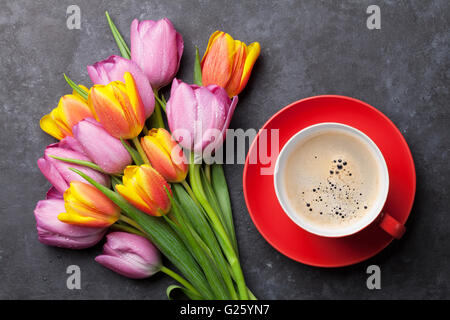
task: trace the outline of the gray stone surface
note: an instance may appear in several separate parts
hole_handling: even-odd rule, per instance
[[[162,274],[143,281],[130,280],[117,275],[95,263],[93,259],[101,250],[100,246],[85,251],[70,251],[41,245],[37,240],[33,210],[36,202],[44,197],[49,185],[35,165],[45,146],[55,141],[39,129],[39,118],[55,106],[60,96],[70,91],[62,77],[63,71],[81,83],[89,84],[85,66],[118,52],[105,20],[104,11],[108,9],[127,41],[129,25],[133,18],[148,19],[170,18],[184,37],[185,47],[179,77],[191,82],[195,44],[203,52],[210,34],[218,28],[245,42],[259,41],[263,49],[231,124],[232,128],[260,128],[273,113],[297,99],[320,94],[341,94],[361,99],[380,109],[397,125],[410,145],[417,168],[417,193],[414,207],[407,225],[408,231],[401,241],[396,241],[376,257],[354,266],[334,269],[315,268],[296,263],[274,250],[259,234],[248,215],[242,193],[242,165],[226,166],[244,270],[249,285],[258,297],[268,299],[345,299],[450,298],[449,180],[449,34],[450,6],[448,0],[432,1],[262,1],[258,0],[244,1],[10,1],[0,0],[0,69],[1,75],[0,98],[0,182],[0,299],[165,299],[165,288],[173,282]],[[82,272],[82,289],[71,291],[66,288],[66,267],[72,264],[80,265]],[[382,289],[370,291],[366,287],[366,267],[372,264],[380,265],[382,272]],[[67,30],[66,25],[66,7],[78,3],[82,14],[81,30]],[[377,3],[381,9],[381,30],[367,30],[366,25],[366,7]]]

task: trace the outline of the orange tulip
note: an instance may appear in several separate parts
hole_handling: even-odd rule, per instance
[[[94,116],[86,101],[81,96],[74,92],[72,95],[65,95],[60,99],[57,107],[52,110],[50,114],[43,116],[40,121],[40,126],[42,130],[60,140],[67,136],[72,136],[72,127],[85,118],[92,118]]]
[[[170,189],[169,185],[161,175],[153,168],[149,165],[145,164],[140,166],[129,166],[125,169],[123,179],[123,184],[117,184],[116,187],[117,192],[122,195],[125,199],[137,208],[146,213],[153,216],[161,216],[169,212],[171,206],[169,198],[166,192],[165,188]]]
[[[141,141],[142,146],[153,168],[154,168],[169,182],[180,182],[185,180],[188,170],[187,162],[182,149],[167,130],[161,128],[150,130],[147,135],[142,138]]]
[[[142,131],[145,121],[145,110],[134,79],[128,71],[124,75],[125,83],[118,81],[113,81],[106,85],[94,85],[89,92],[88,103],[91,108],[95,113],[98,120],[111,135],[117,138],[130,139],[134,138]]]
[[[210,37],[206,51],[201,62],[202,76],[202,81],[204,86],[215,84],[225,88],[230,98],[237,95],[245,88],[251,73],[254,64],[260,53],[260,44],[257,42],[252,43],[248,46],[244,43],[238,40],[234,40],[229,34],[221,31],[216,31]]]
[[[117,221],[120,216],[120,208],[116,205],[100,191],[92,185],[78,181],[72,181],[69,188],[64,193],[64,199],[66,212],[61,213],[58,215],[58,219],[63,222],[76,225],[91,227],[108,227]]]

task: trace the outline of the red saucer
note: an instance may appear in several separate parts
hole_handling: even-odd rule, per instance
[[[279,204],[274,191],[273,175],[261,175],[260,169],[271,166],[256,156],[258,152],[257,147],[262,136],[260,131],[251,146],[247,156],[243,176],[244,196],[251,217],[258,230],[273,247],[290,258],[308,265],[324,267],[337,267],[351,265],[365,260],[375,255],[387,246],[394,239],[374,223],[358,233],[351,236],[340,238],[327,238],[314,235],[302,229],[289,219]],[[413,204],[416,186],[416,178],[413,160],[407,144],[400,132],[392,122],[378,110],[364,102],[348,97],[332,95],[325,95],[302,99],[287,106],[274,115],[261,129],[266,129],[270,148],[271,129],[279,129],[279,146],[280,150],[290,137],[305,127],[322,122],[337,122],[352,126],[368,135],[377,145],[385,157],[390,177],[390,188],[384,211],[388,213],[404,224],[408,218]],[[255,155],[256,164],[250,164],[249,159]]]

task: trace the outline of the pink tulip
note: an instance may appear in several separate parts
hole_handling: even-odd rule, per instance
[[[58,143],[49,145],[44,152],[44,157],[38,159],[37,163],[39,168],[43,174],[55,188],[59,193],[63,193],[68,188],[71,181],[80,181],[87,182],[80,176],[68,168],[75,168],[83,172],[95,180],[103,185],[108,186],[110,185],[110,180],[108,176],[97,171],[83,166],[65,162],[52,158],[51,155],[64,158],[75,159],[86,161],[92,161],[81,151],[83,150],[80,144],[72,137],[66,137]]]
[[[202,151],[207,147],[211,151],[217,148],[221,145],[235,108],[239,98],[236,95],[231,101],[224,89],[216,85],[210,85],[206,87],[202,87],[195,85],[189,85],[178,80],[174,79],[171,90],[171,95],[166,107],[168,122],[172,133],[175,139],[185,148],[198,152]]]
[[[158,21],[147,20],[139,22],[137,19],[133,20],[130,28],[131,48],[131,59],[139,65],[146,75],[151,84],[152,88],[157,90],[170,83],[177,73],[184,47],[183,40],[181,36],[175,29],[169,19],[165,18]]]
[[[152,88],[146,76],[136,63],[120,56],[113,55],[108,58],[93,65],[88,65],[87,70],[92,82],[96,84],[106,85],[113,81],[119,81],[124,82],[124,76],[125,72],[129,72],[133,77],[135,81],[141,98],[144,105],[145,113],[145,117],[148,118],[153,112],[155,104],[155,100]]]
[[[122,173],[126,166],[131,164],[132,160],[128,152],[122,144],[120,140],[112,136],[104,129],[100,123],[91,118],[89,118],[81,121],[72,128],[73,133],[75,138],[81,146],[85,154],[105,172],[111,174]]]
[[[52,246],[75,249],[84,249],[95,245],[101,240],[106,232],[107,228],[96,228],[76,226],[64,223],[57,219],[60,213],[65,211],[64,200],[55,198],[49,198],[51,199],[42,200],[38,202],[34,211],[38,234],[38,238],[41,243]],[[56,196],[58,194],[49,190],[48,194]]]
[[[87,156],[82,146],[75,138],[71,136],[68,136],[58,142],[58,147],[65,149],[72,150],[81,154],[85,156]]]
[[[47,192],[46,197],[46,199],[58,199],[63,200],[63,194],[59,192],[56,188],[52,186]]]
[[[103,254],[96,257],[95,260],[102,265],[126,277],[136,279],[146,278],[158,272],[162,266],[161,258],[159,252],[151,242],[145,238],[140,236],[124,232],[114,232],[107,235],[107,241],[103,248]]]

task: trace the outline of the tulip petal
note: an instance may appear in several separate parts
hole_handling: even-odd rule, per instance
[[[71,184],[71,188],[64,193],[74,197],[77,201],[77,203],[91,209],[94,214],[99,212],[103,216],[110,215],[114,218],[118,218],[118,214],[120,210],[114,203],[95,187],[89,184],[78,181],[72,181]]]
[[[37,164],[39,168],[42,173],[47,179],[56,189],[56,190],[62,194],[69,186],[69,185],[52,163],[44,158],[40,158],[39,160],[38,158]]]
[[[121,138],[128,139],[130,135],[130,126],[123,109],[116,99],[120,99],[122,95],[119,90],[114,90],[108,86],[94,85],[91,89],[88,100],[95,112],[99,121],[108,132],[116,138]],[[121,82],[111,82],[120,87]]]
[[[227,114],[225,122],[220,134],[216,140],[209,146],[210,150],[215,150],[221,146],[226,135],[226,130],[227,130],[229,126],[235,109],[238,102],[238,96],[234,96],[232,100],[228,111]]]
[[[57,139],[60,140],[64,138],[64,135],[56,123],[52,118],[51,115],[45,115],[41,118],[40,122],[40,126],[43,131]]]
[[[132,76],[128,71],[124,73],[125,84],[119,81],[114,81],[106,85],[95,85],[91,88],[88,99],[89,106],[94,110],[99,121],[108,132],[113,136],[117,138],[130,139],[136,137],[142,130],[145,120],[145,110],[141,99],[137,90],[136,84]]]
[[[73,131],[74,137],[78,140],[81,147],[86,153],[92,161],[101,167],[103,171],[113,174],[116,173],[121,173],[127,165],[131,164],[132,160],[127,150],[125,149],[120,140],[110,135],[98,122],[93,119],[88,118],[80,122],[73,127]]]
[[[166,106],[166,110],[170,129],[175,139],[184,147],[188,149],[192,149],[194,142],[194,129],[197,119],[197,101],[193,89],[187,84],[174,79],[172,86],[172,94]]]
[[[260,53],[260,44],[257,42],[255,42],[250,44],[247,48],[248,49],[247,56],[245,62],[244,68],[242,73],[242,77],[240,85],[240,88],[239,93],[246,86],[248,81],[254,65]]]
[[[57,108],[60,108],[63,117],[69,128],[71,128],[80,121],[86,118],[93,117],[91,110],[85,100],[78,96],[72,95],[64,95],[60,100]]]
[[[64,201],[59,199],[52,199],[50,200],[43,200],[38,202],[34,211],[38,233],[39,241],[42,243],[53,246],[75,249],[82,249],[93,246],[100,241],[106,232],[106,229],[102,228],[95,228],[74,226],[61,222],[57,217],[60,212],[64,211]]]
[[[67,136],[58,143],[58,147],[65,149],[72,150],[84,156],[88,156],[85,153],[83,148],[81,144],[74,137],[68,136]]]
[[[129,107],[130,116],[133,116],[133,123],[136,123],[136,126],[140,127],[138,134],[140,133],[145,122],[145,114],[142,101],[135,81],[133,77],[129,72],[125,72],[124,76],[125,82],[125,87],[128,98],[130,102],[130,104],[126,106]]]
[[[99,263],[105,267],[123,276],[133,279],[143,279],[148,277],[152,275],[152,272],[148,269],[147,269],[145,265],[133,264],[130,262],[121,258],[107,255],[100,255],[95,258],[95,261]]]
[[[215,84],[225,88],[226,87],[231,75],[233,64],[234,42],[233,38],[230,35],[220,31],[216,31],[211,35],[207,49],[201,63],[202,69],[202,81],[204,86]]]
[[[118,184],[116,187],[117,192],[136,207],[150,215],[159,216],[168,212],[170,208],[170,202],[165,191],[164,186],[170,191],[170,187],[164,179],[155,169],[148,165],[143,165],[139,166],[129,166],[124,170],[123,185]]]
[[[58,199],[63,200],[63,194],[58,191],[55,187],[51,187],[47,192],[46,197],[46,199]]]
[[[105,186],[110,186],[110,177],[93,169],[79,165],[65,162],[53,158],[50,156],[55,156],[63,158],[83,160],[84,161],[92,161],[89,158],[77,152],[59,147],[59,145],[48,146],[44,152],[44,157],[46,161],[50,162],[64,180],[65,184],[60,183],[58,175],[52,170],[51,173],[53,177],[43,171],[43,173],[47,178],[60,192],[64,192],[68,188],[68,184],[72,181],[81,181],[86,182],[84,178],[83,178],[69,168],[75,168],[83,172],[94,179],[96,181]],[[61,189],[64,185],[66,189]]]
[[[154,169],[148,165],[142,165],[140,170],[137,175],[137,181],[139,185],[149,198],[149,202],[147,204],[157,205],[158,209],[155,215],[159,216],[168,212],[170,208],[170,201],[167,195],[165,188],[170,191],[170,187],[162,176]]]
[[[140,210],[150,215],[156,215],[154,214],[157,209],[154,205],[150,204],[143,200],[140,194],[143,194],[143,192],[138,193],[134,188],[134,187],[130,185],[126,186],[122,185],[116,185],[116,189],[118,193],[134,206]]]
[[[186,177],[188,169],[186,164],[187,162],[183,152],[181,148],[173,138],[169,132],[162,128],[150,130],[148,134],[141,139],[141,144],[152,166],[169,182],[182,182]]]
[[[178,71],[180,64],[181,59],[184,49],[184,41],[180,33],[176,32],[176,40],[178,57],[177,66],[176,70]]]
[[[172,132],[174,138],[180,145],[197,153],[204,151],[207,146],[211,145],[215,148],[209,150],[213,152],[223,140],[223,136],[229,124],[237,102],[237,97],[231,101],[225,89],[216,85],[210,85],[201,87],[194,85],[188,85],[174,78],[171,95],[166,108],[169,126]]]
[[[235,50],[231,75],[228,83],[227,84],[226,88],[225,88],[227,92],[229,97],[234,97],[232,96],[238,95],[245,86],[241,86],[242,81],[241,81],[247,54],[247,48],[245,44],[238,40],[235,40]]]
[[[202,108],[197,108],[197,124],[195,132],[195,138],[194,151],[201,152],[204,148],[206,146],[213,142],[220,133],[226,120],[227,112],[225,105],[221,103],[219,99],[208,88],[202,87],[195,91],[196,100]]]
[[[161,175],[167,179],[171,180],[176,178],[177,173],[172,163],[170,155],[170,151],[165,150],[164,147],[153,138],[148,136],[144,136],[141,143],[144,150],[152,165]]]
[[[42,130],[60,140],[67,136],[72,136],[71,127],[86,117],[93,117],[93,113],[84,99],[77,95],[65,95],[60,99],[57,107],[52,110],[50,114],[41,118],[40,123]]]
[[[156,248],[149,240],[141,236],[125,232],[119,232],[115,231],[107,235],[107,242],[104,246],[104,254],[113,255],[117,257],[122,257],[125,259],[132,258],[132,262],[149,265],[150,263],[154,266],[159,266],[161,263],[161,257],[158,250]]]
[[[116,55],[113,55],[108,58],[93,65],[87,67],[88,73],[93,83],[96,84],[106,85],[113,81],[125,81],[124,76],[125,72],[130,72],[136,82],[137,87],[145,109],[145,118],[148,118],[153,112],[155,104],[155,100],[152,88],[146,76],[136,63],[132,61]]]
[[[177,72],[183,48],[182,38],[176,31],[169,19],[165,18],[158,21],[145,20],[140,22],[135,19],[132,23],[130,28],[131,52],[131,59],[143,70],[151,84],[152,88],[157,90],[171,82]]]
[[[69,188],[64,193],[65,212],[63,212],[58,215],[58,219],[67,223],[76,225],[94,227],[108,227],[117,221],[120,215],[120,209],[107,197],[103,193],[93,186],[89,184],[77,181],[72,181]]]

